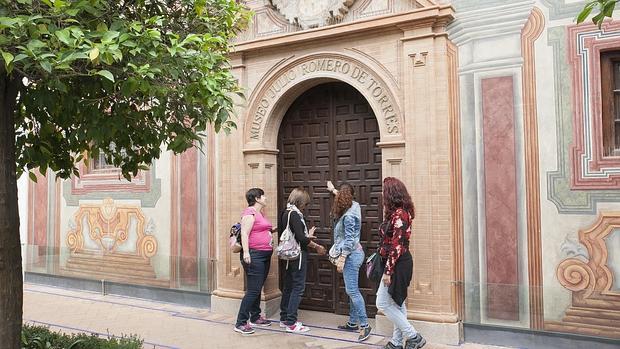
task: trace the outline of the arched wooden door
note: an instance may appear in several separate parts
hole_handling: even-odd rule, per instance
[[[305,213],[310,226],[316,226],[319,242],[329,248],[334,240],[329,216],[332,200],[326,189],[326,181],[331,179],[336,185],[345,181],[355,186],[357,200],[361,205],[363,218],[361,242],[367,256],[375,251],[378,241],[378,227],[382,216],[381,201],[381,151],[376,145],[380,137],[377,121],[368,103],[360,93],[348,84],[336,82],[319,85],[308,90],[295,101],[287,112],[279,131],[278,140],[278,198],[279,210],[283,209],[289,194],[294,187],[303,186],[310,192],[312,203]],[[325,257],[321,257],[311,252],[310,256],[305,294],[301,307],[307,309],[347,314],[349,307],[342,277]],[[360,270],[360,287],[366,301],[369,317],[376,314],[374,286],[366,277]],[[280,270],[285,270],[282,264]]]

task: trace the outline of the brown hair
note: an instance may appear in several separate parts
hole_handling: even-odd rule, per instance
[[[310,202],[310,197],[307,191],[302,187],[298,187],[294,189],[293,189],[288,198],[287,203],[294,205],[299,209],[301,210],[307,206]]]
[[[352,205],[354,197],[354,189],[351,185],[347,183],[343,183],[338,190],[338,193],[335,198],[334,203],[332,207],[331,214],[333,218],[338,218],[342,216]]]

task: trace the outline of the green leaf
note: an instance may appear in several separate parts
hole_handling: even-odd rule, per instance
[[[19,55],[15,56],[14,60],[12,61],[17,62],[18,62],[28,57],[27,55],[23,54],[17,54]]]
[[[96,75],[99,75],[104,77],[112,82],[115,82],[113,74],[110,71],[106,70],[101,70],[97,72]]]
[[[11,67],[10,69],[11,64],[14,60],[15,57],[9,52],[1,51],[2,57],[5,63],[5,66],[10,73],[11,69]]]
[[[602,11],[606,17],[610,17],[610,19],[613,15],[613,12],[615,8],[616,2],[617,1],[609,1],[609,2],[605,4]]]
[[[20,22],[20,20],[16,18],[2,17],[0,17],[0,29],[7,28],[14,28],[16,24]]]
[[[592,22],[597,25],[598,25],[599,29],[600,29],[604,20],[604,13],[601,12],[592,18]]]
[[[38,48],[46,47],[46,44],[41,41],[37,39],[35,39],[29,41],[26,46],[30,51],[34,51]]]
[[[99,56],[99,49],[96,47],[92,48],[89,54],[89,57],[91,61],[95,61]]]
[[[56,35],[61,42],[69,46],[71,46],[73,43],[70,37],[70,34],[68,30],[67,29],[63,29],[63,30],[56,31],[54,34]]]
[[[99,23],[97,26],[97,31],[102,32],[107,32],[108,30],[108,28],[106,24],[104,23]]]
[[[42,176],[45,176],[47,171],[47,164],[43,163],[45,164],[43,164],[39,167],[39,171]]]
[[[75,9],[70,9],[65,12],[68,14],[68,15],[73,17],[77,15],[80,11],[80,9],[74,8]]]
[[[52,71],[52,66],[50,62],[46,61],[41,61],[40,64],[43,69],[49,73],[53,72]]]
[[[586,7],[578,16],[576,20],[577,24],[581,23],[589,16],[593,9],[593,7]]]
[[[161,39],[161,34],[158,30],[152,29],[148,29],[147,32],[150,38],[155,39]]]
[[[37,27],[40,33],[47,34],[49,33],[49,29],[48,29],[47,25],[43,24],[39,24]]]
[[[33,182],[37,183],[37,177],[35,173],[31,172],[29,172],[29,177]]]
[[[120,33],[116,31],[107,31],[103,36],[101,41],[104,43],[109,43],[113,42],[113,40],[119,37]]]

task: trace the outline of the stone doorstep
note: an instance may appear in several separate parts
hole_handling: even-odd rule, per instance
[[[422,321],[411,321],[415,328],[422,333],[429,342],[448,345],[459,345],[462,341],[462,325],[459,323],[438,323]],[[348,316],[329,313],[306,310],[299,310],[299,320],[304,323],[311,325],[334,328],[348,320]],[[212,308],[212,312],[232,316],[236,316],[239,308],[240,300],[236,299],[221,297],[213,295],[211,300]],[[374,328],[373,333],[390,337],[394,329],[392,324],[384,315],[377,315],[375,319],[369,319],[370,325]],[[279,320],[279,307],[280,297],[267,301],[261,301],[261,307],[269,319],[275,320]]]

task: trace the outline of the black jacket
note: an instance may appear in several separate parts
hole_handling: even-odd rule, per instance
[[[392,274],[391,283],[388,289],[388,291],[395,303],[399,306],[401,306],[407,297],[407,290],[412,279],[413,265],[412,255],[409,251],[405,251],[397,261],[394,267],[394,273]]]
[[[296,239],[299,243],[302,250],[304,251],[308,251],[308,246],[311,241],[305,234],[305,230],[304,225],[302,222],[302,217],[296,212],[292,210],[290,217],[290,224],[289,228],[294,234]],[[283,233],[286,228],[288,219],[289,210],[285,210],[281,212],[278,222],[278,226],[279,236]]]

